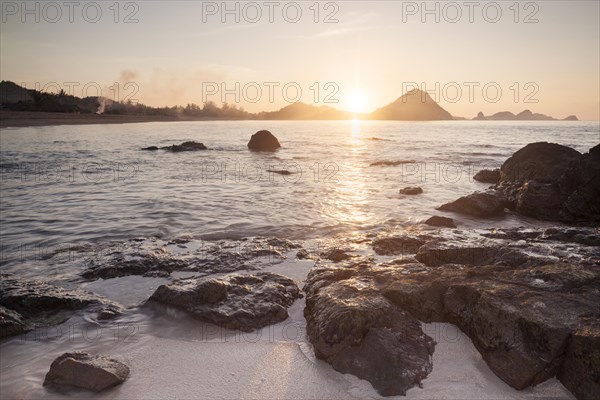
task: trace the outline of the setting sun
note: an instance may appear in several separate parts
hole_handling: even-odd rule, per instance
[[[348,111],[355,112],[365,112],[364,108],[366,103],[366,98],[364,94],[360,91],[353,91],[346,101]]]

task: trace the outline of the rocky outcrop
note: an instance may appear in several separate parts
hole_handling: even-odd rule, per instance
[[[272,133],[267,130],[261,130],[252,135],[250,140],[247,146],[252,151],[263,151],[270,152],[275,151],[281,147],[281,146],[278,140]]]
[[[80,352],[64,353],[53,362],[44,380],[44,385],[53,388],[61,390],[71,387],[75,387],[90,390],[95,392],[99,392],[123,383],[128,378],[130,371],[127,365],[106,356],[98,355],[93,356],[88,353]]]
[[[293,280],[278,274],[264,272],[253,275],[245,275],[233,274],[218,278],[199,278],[182,279],[169,284],[160,286],[154,293],[149,300],[180,308],[186,311],[195,318],[227,328],[245,331],[251,331],[287,319],[288,315],[287,309],[296,299],[301,297],[299,289]]]
[[[423,193],[423,189],[420,187],[406,187],[399,190],[400,195],[401,194],[408,195],[414,195],[421,194]]]
[[[505,209],[509,204],[502,194],[492,190],[483,192],[476,192],[466,196],[464,196],[452,202],[443,205],[437,208],[438,210],[445,211],[449,211],[481,218],[483,218],[503,216]]]
[[[431,226],[440,227],[456,228],[457,227],[453,220],[453,219],[445,217],[439,216],[432,216],[424,222],[426,224]]]
[[[207,147],[202,143],[197,142],[193,141],[188,141],[182,143],[178,145],[174,144],[169,146],[160,147],[160,149],[169,151],[176,152],[194,151],[207,150]],[[160,150],[158,146],[149,146],[140,150],[151,151],[155,151]]]
[[[500,169],[496,169],[492,170],[485,169],[476,173],[473,178],[475,180],[484,183],[488,183],[495,184],[499,182],[500,180]]]
[[[331,364],[336,371],[352,374],[369,381],[379,393],[385,396],[403,394],[410,388],[419,384],[432,370],[431,354],[434,348],[434,341],[424,334],[418,321],[383,297],[377,288],[372,277],[360,276],[357,272],[361,267],[355,268],[315,268],[309,273],[305,289],[307,296],[304,314],[307,322],[307,333],[314,346],[315,355]]]
[[[519,250],[491,245],[479,245],[475,244],[469,245],[449,243],[450,242],[431,242],[419,248],[415,258],[426,265],[432,267],[438,267],[445,264],[471,265],[475,266],[479,265],[498,264],[513,266],[521,266],[527,263],[529,265],[543,262],[543,259],[538,259],[527,255]]]
[[[417,263],[375,265],[371,262],[347,264],[336,268],[316,267],[309,275],[305,288],[307,299],[305,312],[308,334],[318,357],[327,361],[338,371],[354,374],[369,381],[384,395],[401,393],[427,375],[430,370],[425,351],[431,344],[411,328],[396,337],[392,332],[401,331],[414,318],[426,322],[445,322],[455,324],[469,336],[492,371],[512,387],[520,390],[555,376],[580,399],[590,399],[598,393],[598,377],[600,373],[599,353],[600,285],[600,267],[596,265],[554,263],[530,266],[521,263],[473,266],[445,263],[433,268]],[[401,346],[391,338],[388,342],[373,331],[382,326],[394,338],[403,338]],[[486,251],[481,251],[480,262],[489,256]],[[398,385],[392,389],[386,378]],[[382,358],[379,354],[392,354]]]
[[[582,354],[580,341],[585,341],[588,346],[597,339],[597,332],[592,323],[600,317],[597,305],[600,300],[600,271],[596,268],[570,264],[550,264],[527,268],[512,268],[493,266],[467,267],[446,266],[424,273],[402,275],[384,282],[381,289],[386,297],[400,307],[423,321],[438,321],[454,323],[470,337],[493,372],[514,388],[521,389],[540,383],[557,374],[565,386],[575,393],[592,393],[597,386],[598,364],[592,365],[597,354],[592,351]],[[582,371],[576,378],[568,371]]]
[[[458,212],[480,217],[501,216],[504,207],[524,215],[538,219],[574,223],[596,223],[600,221],[600,204],[597,200],[600,196],[600,162],[599,145],[591,149],[589,153],[582,154],[571,148],[553,143],[541,142],[529,144],[515,153],[500,168],[500,179],[493,189],[483,193],[477,192],[439,207],[440,210]]]
[[[48,284],[42,281],[19,278],[9,274],[0,274],[0,305],[19,314],[21,318],[16,318],[16,314],[10,313],[15,321],[19,321],[28,327],[33,327],[54,325],[67,320],[74,311],[87,308],[93,311],[98,311],[107,306],[111,306],[116,309],[120,308],[117,304],[92,293],[79,290],[69,290]],[[21,333],[12,327],[8,332]]]

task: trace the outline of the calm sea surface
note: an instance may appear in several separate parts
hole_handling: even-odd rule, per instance
[[[584,152],[600,141],[599,122],[358,122],[354,121],[314,122],[249,121],[245,122],[195,122],[17,128],[3,129],[1,133],[0,217],[3,264],[13,262],[15,253],[24,247],[90,243],[153,236],[169,238],[184,235],[203,238],[236,238],[248,236],[276,236],[300,239],[414,224],[436,213],[435,207],[475,190],[485,189],[488,185],[473,181],[472,175],[480,169],[499,167],[506,158],[527,143],[545,141],[560,143]],[[284,148],[273,154],[250,153],[246,146],[250,136],[259,129],[268,129],[278,137]],[[140,151],[141,147],[153,145],[164,146],[188,140],[201,141],[208,147],[209,151],[182,153]],[[490,223],[498,226],[540,224],[530,220],[512,216]],[[420,185],[425,193],[416,197],[398,195],[400,187]],[[482,222],[450,214],[464,226],[478,226]],[[369,166],[375,161],[413,161],[395,166]],[[293,175],[280,175],[268,170],[289,170]]]

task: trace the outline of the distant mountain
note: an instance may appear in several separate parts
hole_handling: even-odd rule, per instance
[[[376,110],[368,116],[370,119],[379,120],[413,120],[417,121],[434,120],[453,120],[452,115],[436,103],[426,92],[416,89],[406,93],[395,101],[383,107]]]
[[[473,120],[504,120],[527,121],[539,121],[558,120],[552,117],[542,114],[537,113],[533,113],[529,110],[525,110],[520,113],[515,115],[511,112],[506,111],[497,113],[490,116],[485,116],[481,111]],[[572,115],[563,120],[577,121],[578,119],[576,116]]]
[[[260,112],[257,116],[258,119],[273,120],[340,120],[353,119],[358,114],[338,110],[328,106],[315,106],[306,104],[301,102],[297,102],[287,106],[277,111],[269,112]]]

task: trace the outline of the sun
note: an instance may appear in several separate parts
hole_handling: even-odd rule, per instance
[[[352,112],[364,112],[364,108],[366,104],[366,98],[363,92],[358,90],[354,90],[347,99],[346,102],[348,110]]]

